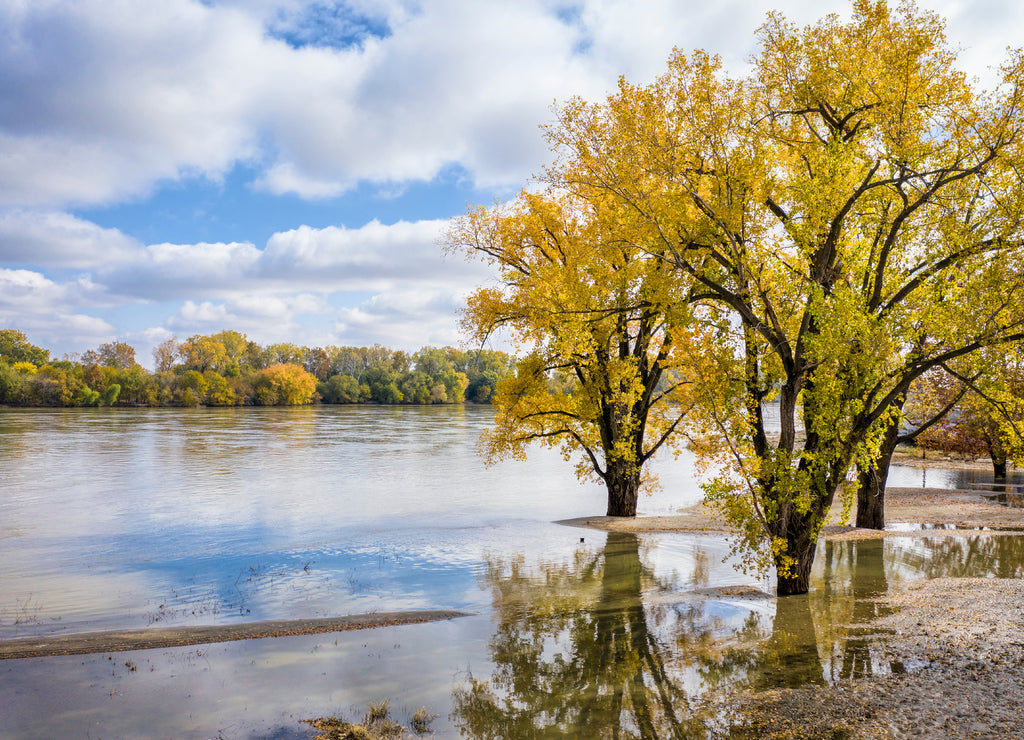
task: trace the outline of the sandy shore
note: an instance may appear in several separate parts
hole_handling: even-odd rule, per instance
[[[19,658],[99,653],[171,647],[295,635],[323,633],[445,620],[469,615],[463,612],[440,610],[361,614],[330,618],[262,621],[228,625],[192,626],[99,632],[5,640],[0,641],[0,660]]]
[[[886,493],[886,525],[892,527],[926,525],[930,527],[951,527],[950,534],[957,530],[987,530],[1024,533],[1024,508],[1014,508],[992,501],[982,491],[909,488],[889,488]],[[671,515],[629,518],[594,516],[563,520],[560,524],[612,531],[637,533],[670,531],[717,534],[735,531],[720,515],[700,503]],[[837,500],[830,511],[829,524],[824,531],[826,538],[845,539],[894,536],[935,535],[934,528],[921,531],[905,530],[880,532],[876,530],[858,529],[842,522],[842,502]]]

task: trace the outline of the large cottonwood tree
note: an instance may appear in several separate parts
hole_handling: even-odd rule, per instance
[[[512,374],[499,382],[493,400],[497,425],[483,437],[488,458],[521,457],[530,442],[559,447],[567,457],[578,454],[580,477],[596,477],[606,485],[609,516],[635,516],[645,466],[663,446],[678,444],[682,438],[672,436],[687,414],[696,379],[685,359],[711,340],[706,326],[692,315],[687,299],[689,279],[666,261],[649,259],[649,250],[658,248],[655,234],[634,228],[617,199],[599,198],[585,200],[566,189],[521,194],[513,202],[494,208],[476,208],[455,222],[446,239],[449,248],[489,262],[497,270],[498,282],[473,292],[464,315],[464,328],[476,341],[485,341],[492,333],[503,329],[525,354]]]
[[[626,83],[601,104],[570,100],[547,133],[560,156],[544,178],[552,188],[569,190],[586,202],[616,201],[616,234],[643,234],[634,241],[654,264],[668,264],[683,277],[679,299],[728,313],[720,342],[736,361],[707,363],[731,376],[709,386],[690,437],[732,469],[707,489],[742,530],[741,540],[761,563],[776,566],[779,594],[806,592],[818,534],[851,465],[872,461],[912,382],[930,369],[1022,336],[1021,181],[1021,56],[1015,53],[1002,69],[1004,84],[992,93],[979,92],[957,69],[938,17],[905,2],[892,12],[884,1],[855,0],[848,23],[833,15],[801,31],[773,13],[759,32],[761,48],[747,77],[729,77],[717,59],[702,52],[673,54],[666,74],[647,87]],[[780,427],[773,431],[762,408],[777,397]]]

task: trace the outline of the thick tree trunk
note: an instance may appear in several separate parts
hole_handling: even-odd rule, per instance
[[[777,571],[777,595],[782,596],[808,593],[810,576],[817,544],[811,540],[811,530],[810,515],[799,515],[787,505],[788,513],[782,512],[779,520],[775,523],[778,537],[786,542],[786,550],[775,555],[775,563]]]
[[[894,424],[887,430],[882,442],[879,457],[868,468],[858,470],[857,508],[856,527],[880,530],[884,530],[884,499],[887,477],[893,453],[896,449],[899,432],[898,424]]]
[[[1006,481],[1007,458],[998,427],[990,428],[985,435],[985,441],[992,461],[994,477],[996,481]]]
[[[1007,464],[1006,460],[997,460],[993,458],[992,462],[993,464],[994,480],[1005,481],[1007,476]]]
[[[605,480],[608,494],[607,516],[636,517],[638,495],[640,480],[640,471],[638,466],[624,463],[614,462],[608,464]]]
[[[803,541],[795,542],[789,542],[789,550],[788,555],[797,562],[790,564],[788,571],[783,572],[781,559],[776,557],[776,565],[778,569],[777,584],[777,596],[784,596],[808,593],[811,568],[813,563],[817,543],[811,543],[806,537]]]

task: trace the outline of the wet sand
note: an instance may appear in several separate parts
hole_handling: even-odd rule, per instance
[[[983,491],[958,489],[889,488],[886,493],[885,516],[887,525],[928,525],[932,527],[951,527],[956,529],[928,529],[920,531],[883,531],[856,528],[842,521],[842,501],[837,500],[830,511],[829,524],[824,530],[825,537],[831,539],[871,538],[893,536],[933,536],[937,534],[973,534],[980,530],[1014,533],[1024,533],[1024,508],[1013,508],[990,500]],[[700,503],[672,515],[629,518],[601,516],[584,517],[560,521],[564,525],[633,533],[674,531],[679,532],[718,534],[734,532],[734,528],[712,509]]]
[[[159,648],[286,636],[324,633],[446,620],[470,615],[464,612],[441,610],[361,614],[330,618],[262,621],[229,625],[192,626],[116,631],[105,631],[67,635],[24,638],[0,641],[0,660],[19,658],[100,653]]]

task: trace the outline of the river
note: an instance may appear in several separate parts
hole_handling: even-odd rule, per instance
[[[631,537],[559,526],[556,520],[604,513],[604,489],[593,483],[581,485],[556,450],[536,449],[524,460],[485,466],[477,454],[477,438],[491,423],[490,408],[470,406],[321,408],[0,410],[0,639],[158,626],[221,624],[412,609],[459,609],[475,615],[435,624],[111,654],[0,661],[0,737],[308,737],[297,720],[332,713],[356,714],[369,702],[389,697],[399,719],[422,705],[439,715],[433,726],[439,737],[503,735],[557,722],[561,735],[586,737],[624,721],[630,709],[606,700],[610,688],[634,680],[633,716],[709,726],[699,700],[722,687],[760,685],[781,650],[789,671],[771,673],[773,684],[831,680],[857,663],[864,670],[890,670],[872,663],[869,644],[838,631],[839,652],[821,647],[821,635],[894,582],[935,571],[987,574],[996,562],[1021,556],[1001,551],[982,561],[929,538],[836,544],[819,554],[813,595],[789,601],[782,615],[773,599],[757,595],[771,584],[733,568],[725,538],[676,534]],[[655,464],[661,488],[640,500],[640,514],[668,514],[701,498],[690,457],[685,455]],[[957,472],[896,468],[893,485],[947,485]]]

